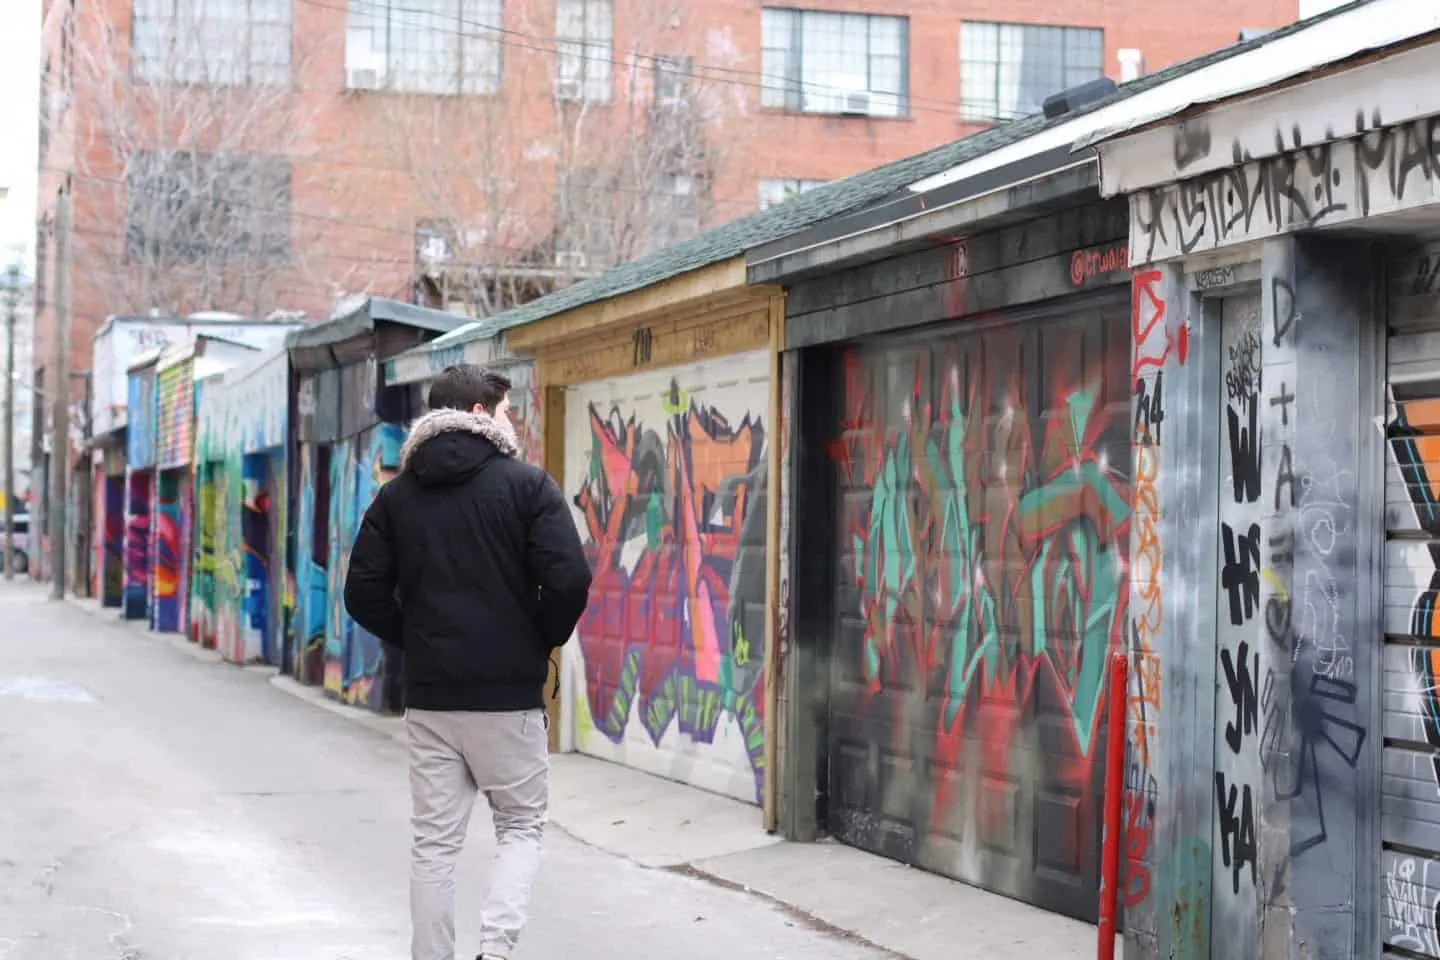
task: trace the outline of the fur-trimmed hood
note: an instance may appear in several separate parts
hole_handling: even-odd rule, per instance
[[[416,458],[421,449],[436,439],[450,435],[472,435],[488,441],[500,455],[514,457],[518,451],[518,442],[514,427],[507,417],[493,417],[487,414],[450,409],[433,410],[419,418],[411,425],[408,436],[400,450],[400,463],[402,471],[419,467]]]

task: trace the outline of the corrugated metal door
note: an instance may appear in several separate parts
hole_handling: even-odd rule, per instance
[[[844,352],[841,418],[831,446],[837,485],[835,531],[839,569],[833,619],[828,818],[831,832],[845,842],[1073,916],[1093,919],[1096,909],[1103,764],[1103,703],[1106,655],[1124,643],[1127,619],[1130,448],[1129,301],[1111,298],[986,328],[965,324],[873,341]]]
[[[1392,263],[1389,307],[1386,514],[1387,534],[1384,595],[1384,744],[1382,789],[1381,928],[1386,954],[1440,958],[1440,749],[1440,547],[1440,244]]]
[[[758,799],[763,770],[765,499],[769,396],[768,355],[764,351],[586,384],[568,390],[565,411],[565,490],[595,571],[590,605],[565,655],[576,748],[584,752],[755,803]]]

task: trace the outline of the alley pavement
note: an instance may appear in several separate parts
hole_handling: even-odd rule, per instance
[[[399,722],[320,702],[267,669],[226,666],[177,638],[159,638],[97,609],[50,601],[45,587],[0,583],[0,960],[397,960],[408,955],[408,796]],[[834,844],[783,844],[762,832],[757,809],[594,760],[556,756],[552,817],[533,915],[515,960],[777,958],[842,960],[1029,957],[1043,951],[1052,960],[1093,956],[1095,929]],[[475,956],[476,910],[492,845],[482,803],[472,824],[470,848],[461,864],[458,959]]]

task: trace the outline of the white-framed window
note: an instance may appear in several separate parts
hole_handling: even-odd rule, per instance
[[[1040,112],[1045,97],[1103,76],[1104,36],[1103,29],[968,21],[962,24],[960,43],[961,93],[961,118],[981,122],[1005,121]]]
[[[133,75],[139,80],[155,83],[228,86],[289,83],[291,68],[292,0],[134,0],[132,7],[131,67]]]
[[[346,39],[346,88],[353,90],[378,89],[445,95],[496,93],[501,83],[503,36],[503,0],[349,0]]]
[[[694,77],[694,58],[659,55],[654,58],[654,99],[657,104],[677,106],[690,104]]]
[[[908,17],[848,14],[766,7],[762,13],[762,105],[809,113],[862,115],[892,117],[904,116],[908,108]]]
[[[702,231],[708,199],[708,185],[702,178],[685,174],[668,174],[658,178],[650,198],[650,224],[647,253],[672,246],[694,237]]]
[[[806,179],[783,179],[767,178],[759,181],[759,209],[763,211],[793,198],[823,184],[827,181]]]
[[[613,0],[557,0],[556,28],[557,52],[556,99],[595,103],[606,103],[611,99],[613,51]]]

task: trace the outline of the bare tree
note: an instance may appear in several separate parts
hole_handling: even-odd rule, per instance
[[[75,97],[85,99],[88,121],[74,152],[75,174],[100,210],[86,221],[114,226],[77,230],[75,283],[97,285],[114,311],[180,313],[217,309],[255,316],[290,305],[299,293],[326,287],[309,258],[316,227],[291,216],[296,165],[314,128],[313,101],[298,95],[291,79],[305,61],[306,38],[292,36],[289,0],[252,0],[248,3],[216,4],[193,0],[135,0],[129,25],[107,20],[106,3],[79,3],[77,31],[92,41],[73,46]]]
[[[715,54],[697,55],[703,36],[687,22],[685,6],[660,3],[613,4],[610,0],[563,0],[556,21],[531,19],[510,31],[468,18],[405,25],[455,33],[455,54],[445,59],[444,81],[431,77],[426,93],[416,93],[413,72],[388,48],[373,73],[379,107],[367,139],[382,145],[412,186],[417,226],[417,262],[438,286],[437,298],[474,316],[488,315],[701,232],[719,219],[714,187],[731,155],[743,150],[748,91],[723,69],[744,64],[715,63]],[[415,16],[387,9],[385,23],[392,46],[398,21]],[[468,96],[435,98],[436,83],[448,84]],[[463,7],[474,11],[484,0],[469,0]]]

